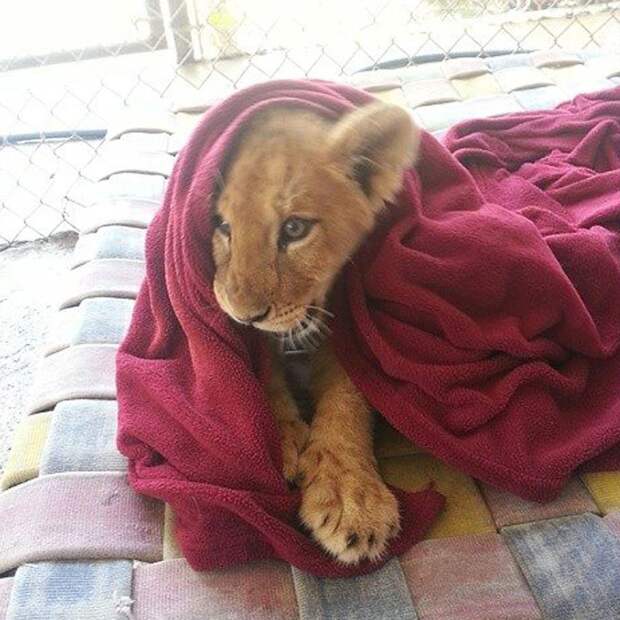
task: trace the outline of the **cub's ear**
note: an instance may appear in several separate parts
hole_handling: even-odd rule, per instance
[[[331,164],[357,183],[369,200],[379,206],[385,201],[390,201],[401,187],[403,172],[415,163],[420,141],[420,130],[416,127],[408,113],[402,108],[380,102],[376,102],[358,109],[344,116],[332,129],[328,141],[328,157]]]

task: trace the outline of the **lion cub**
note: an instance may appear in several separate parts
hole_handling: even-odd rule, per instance
[[[274,350],[274,369],[268,396],[281,433],[284,474],[289,481],[297,481],[302,491],[301,518],[318,542],[335,557],[346,564],[379,557],[399,530],[398,503],[380,477],[373,452],[372,413],[362,394],[355,388],[333,353],[327,333],[329,310],[325,308],[330,288],[344,265],[373,228],[376,216],[401,187],[403,171],[414,163],[420,134],[404,110],[377,102],[351,112],[336,122],[295,107],[277,107],[258,114],[247,127],[223,175],[222,186],[216,198],[213,226],[214,290],[219,306],[234,320],[271,334],[274,342],[280,339],[289,348],[309,351],[311,370],[310,390],[315,409],[310,425],[303,421],[285,377],[286,358]]]

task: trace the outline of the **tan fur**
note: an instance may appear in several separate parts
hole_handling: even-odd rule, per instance
[[[378,103],[359,109],[334,124],[320,116],[293,108],[272,109],[255,117],[243,134],[227,170],[223,170],[224,184],[216,205],[217,211],[230,228],[230,235],[216,229],[213,236],[213,254],[216,267],[214,290],[221,308],[234,319],[241,321],[269,312],[253,325],[262,331],[281,333],[298,329],[308,312],[308,306],[324,306],[335,277],[373,227],[378,213],[400,188],[403,170],[414,162],[420,136],[404,110]],[[301,420],[296,404],[285,381],[281,357],[275,356],[274,370],[268,395],[281,432],[284,476],[299,483],[302,490],[301,517],[319,543],[341,561],[351,563],[380,556],[399,527],[398,503],[378,475],[372,444],[372,420],[369,406],[341,368],[327,339],[313,356],[312,389],[316,409],[310,428]],[[293,216],[315,221],[306,237],[283,248],[277,245],[283,222]]]

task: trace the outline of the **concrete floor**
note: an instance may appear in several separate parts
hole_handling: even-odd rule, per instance
[[[41,357],[41,349],[45,342],[48,328],[59,300],[68,267],[68,258],[77,240],[77,233],[65,233],[50,239],[26,243],[0,252],[0,473],[7,458],[13,432],[19,422],[26,414],[30,388],[35,370]]]

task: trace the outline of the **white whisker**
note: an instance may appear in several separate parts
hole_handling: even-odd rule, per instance
[[[319,337],[318,341],[316,336],[317,334],[313,328],[314,327],[310,325],[306,333],[306,339],[315,349],[319,347],[320,341],[322,338],[320,332],[318,332]]]
[[[313,317],[313,321],[317,330],[323,335],[327,335],[331,334],[331,328],[319,317]]]
[[[307,308],[318,311],[332,318],[334,317],[334,314],[322,307],[313,305],[308,305]]]
[[[306,314],[303,318],[295,320],[295,325],[285,332],[280,333],[279,336],[285,353],[300,353],[314,351],[318,349],[325,338],[331,331],[325,320],[319,316]],[[327,316],[332,314],[322,309]]]
[[[315,342],[310,337],[307,320],[303,318],[300,322],[302,328],[299,334],[301,338],[307,347],[309,342],[312,347],[316,347]]]
[[[305,348],[301,337],[303,330],[302,322],[298,319],[296,322],[296,326],[292,333],[292,340],[295,348]],[[299,337],[297,343],[295,341],[295,336]]]
[[[317,321],[318,317],[308,317],[308,329],[313,335],[313,340],[317,348],[324,339],[326,335],[320,326],[325,324],[319,320]]]
[[[278,336],[280,338],[281,346],[281,350],[285,353],[290,350],[293,346],[292,335],[292,330],[290,329],[286,331],[279,333]]]
[[[314,318],[310,317],[307,317],[306,322],[306,329],[311,332],[313,333],[319,331],[315,322]]]
[[[389,167],[379,163],[371,158],[366,156],[359,156],[356,158],[358,161],[362,161],[370,164],[376,168],[380,170],[388,171],[389,172],[393,171],[393,169]]]

